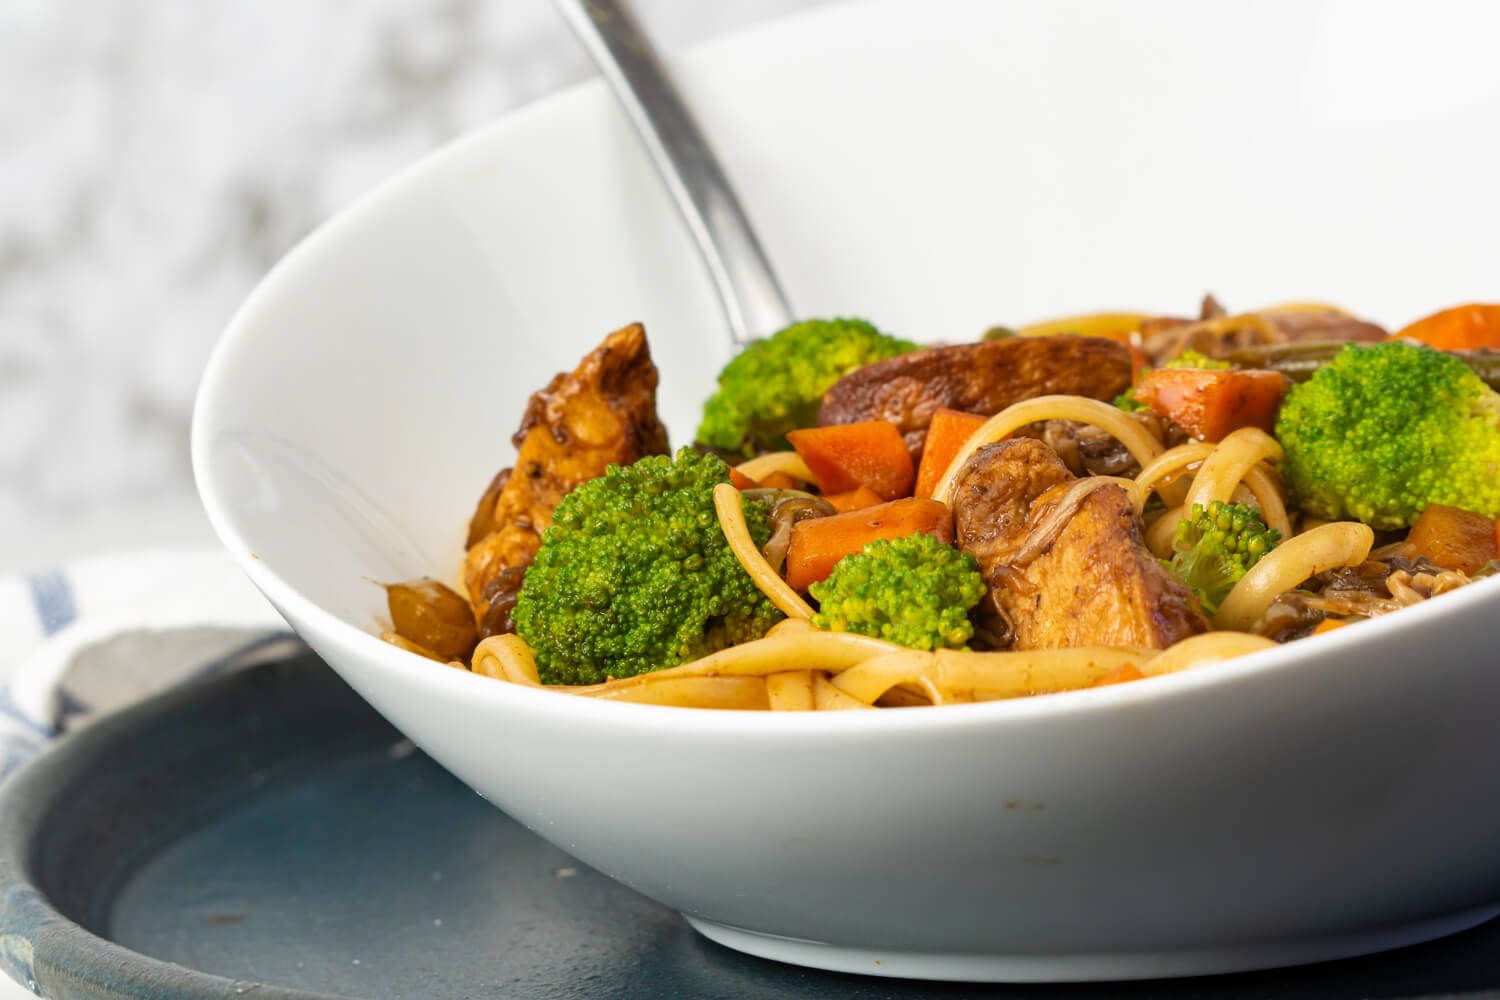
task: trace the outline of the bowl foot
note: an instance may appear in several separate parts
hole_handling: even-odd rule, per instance
[[[1500,905],[1494,904],[1408,923],[1350,931],[1309,938],[1171,951],[1059,954],[972,954],[890,951],[839,946],[752,931],[687,916],[688,923],[710,940],[751,955],[825,970],[900,978],[980,982],[1053,982],[1149,979],[1218,974],[1296,965],[1357,956],[1424,942],[1469,929],[1500,914]]]

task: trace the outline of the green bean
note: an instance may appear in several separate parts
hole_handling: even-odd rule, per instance
[[[1281,372],[1296,382],[1306,381],[1320,368],[1330,362],[1348,343],[1344,341],[1307,341],[1309,342],[1262,345],[1241,348],[1225,354],[1224,358],[1239,368],[1269,369]],[[1490,387],[1500,391],[1500,350],[1492,349],[1451,352],[1477,373]]]

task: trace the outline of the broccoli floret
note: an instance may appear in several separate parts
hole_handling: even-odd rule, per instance
[[[916,649],[929,650],[941,647],[963,648],[974,632],[967,613],[980,600],[986,589],[975,558],[930,535],[920,534],[870,542],[858,553],[842,558],[827,579],[810,587],[810,594],[821,603],[812,625],[822,629],[873,636]]]
[[[517,632],[531,647],[544,683],[588,684],[665,668],[762,636],[781,616],[741,568],[722,533],[711,496],[715,485],[728,481],[728,467],[720,458],[683,449],[673,458],[652,455],[625,467],[611,466],[603,476],[580,485],[561,501],[526,577],[514,611]],[[746,521],[756,545],[764,545],[770,533],[768,509],[758,502],[745,504]]]
[[[1305,383],[1292,388],[1279,413],[1275,433],[1285,451],[1283,470],[1293,496],[1304,511],[1329,519],[1354,518],[1381,530],[1409,527],[1430,503],[1448,504],[1491,516],[1500,515],[1500,397],[1457,357],[1427,347],[1392,341],[1366,346],[1349,345]]]
[[[1226,370],[1232,367],[1231,362],[1213,358],[1195,350],[1189,349],[1160,366],[1167,369],[1197,369]],[[1113,400],[1115,406],[1127,413],[1147,409],[1146,405],[1137,399],[1134,392],[1135,387],[1131,386]],[[1142,367],[1141,376],[1151,371],[1151,366]]]
[[[1165,363],[1162,367],[1169,369],[1192,369],[1227,370],[1233,367],[1229,361],[1210,357],[1198,351],[1190,349]]]
[[[1113,405],[1122,411],[1128,413],[1132,413],[1147,409],[1146,405],[1137,399],[1134,391],[1135,387],[1133,385],[1114,398]],[[1143,369],[1143,374],[1150,369]]]
[[[706,404],[696,438],[704,444],[723,451],[750,456],[760,450],[786,449],[786,432],[815,424],[823,394],[844,375],[871,363],[916,349],[916,344],[883,334],[864,320],[837,318],[799,322],[763,340],[754,341],[724,367],[718,378],[718,389]]]
[[[1206,511],[1201,504],[1194,504],[1190,516],[1179,520],[1172,542],[1173,555],[1167,565],[1197,596],[1205,614],[1212,616],[1236,583],[1280,540],[1280,532],[1268,527],[1255,509],[1246,505],[1212,501]]]

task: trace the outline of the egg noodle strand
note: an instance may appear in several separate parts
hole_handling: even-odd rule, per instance
[[[1001,440],[1029,424],[1052,419],[1068,420],[1095,426],[1109,433],[1123,444],[1138,464],[1145,467],[1163,451],[1162,445],[1144,427],[1113,405],[1085,397],[1073,395],[1051,395],[1037,397],[1016,403],[990,418],[968,438],[951,461],[933,493],[933,497],[950,504],[958,475],[969,459],[983,445]]]
[[[815,709],[815,694],[813,682],[813,670],[792,670],[766,675],[765,684],[770,709],[776,711],[807,711]]]
[[[1265,432],[1255,428],[1246,428],[1233,432],[1216,445],[1194,441],[1167,450],[1143,467],[1136,480],[1139,514],[1154,491],[1172,506],[1146,531],[1146,543],[1152,553],[1163,558],[1170,554],[1171,542],[1178,522],[1189,513],[1195,503],[1206,506],[1214,500],[1229,502],[1241,485],[1248,491],[1267,526],[1278,531],[1284,540],[1294,534],[1277,476],[1267,464],[1283,457],[1280,445]],[[1179,491],[1167,489],[1187,480],[1178,504],[1172,505]]]
[[[1196,504],[1206,509],[1213,501],[1230,502],[1237,486],[1246,479],[1247,474],[1262,460],[1280,461],[1283,455],[1282,447],[1266,432],[1254,427],[1246,427],[1233,431],[1217,444],[1205,458],[1183,503],[1189,512]],[[1290,535],[1290,530],[1288,525],[1285,529],[1277,528],[1285,535]]]
[[[713,497],[716,512],[723,535],[739,563],[757,587],[776,608],[791,618],[809,619],[814,612],[812,608],[771,566],[754,542],[744,516],[742,495],[735,487],[727,483],[721,483],[714,488]]]
[[[1169,509],[1150,525],[1145,534],[1145,543],[1149,551],[1159,559],[1166,559],[1172,555],[1172,545],[1177,527],[1183,518],[1187,516],[1185,508],[1179,505]]]
[[[1185,487],[1184,475],[1190,468],[1198,465],[1214,451],[1214,445],[1205,442],[1191,441],[1165,451],[1143,467],[1136,477],[1140,504],[1137,508],[1138,515],[1143,512],[1144,505],[1153,493],[1158,493],[1169,506],[1180,506],[1186,496],[1186,488],[1168,493],[1170,488],[1180,483]]]
[[[958,650],[917,651],[873,638],[817,630],[800,623],[801,628],[792,628],[671,668],[587,686],[541,685],[546,690],[603,700],[697,708],[791,711],[859,710],[884,705],[938,705],[1017,698],[1091,687],[1123,668],[1134,668],[1146,676],[1170,673],[1270,648],[1276,643],[1248,633],[1216,632],[1184,640],[1165,650],[1101,647],[993,652]],[[475,653],[474,672],[525,686],[538,686],[530,652],[517,636],[487,638]]]
[[[1374,541],[1373,529],[1361,523],[1344,521],[1324,524],[1285,540],[1260,559],[1235,585],[1220,607],[1213,621],[1214,628],[1242,630],[1251,628],[1278,597],[1319,573],[1335,568],[1360,565],[1367,558]]]
[[[816,479],[803,458],[794,451],[783,451],[764,454],[736,465],[736,471],[751,479],[759,481],[776,472],[783,472],[804,483],[815,483]]]

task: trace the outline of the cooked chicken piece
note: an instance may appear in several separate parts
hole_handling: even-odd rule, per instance
[[[841,424],[882,419],[897,425],[915,458],[919,459],[931,417],[941,406],[990,416],[1021,400],[1049,394],[1076,394],[1109,401],[1131,383],[1131,357],[1127,346],[1107,339],[1065,335],[1028,338],[1011,338],[968,344],[936,347],[886,359],[856,370],[836,383],[824,396],[819,415],[820,425]]]
[[[983,446],[961,470],[953,498],[959,547],[975,556],[990,590],[991,608],[1008,623],[1015,649],[1059,648],[1092,645],[1164,648],[1181,639],[1206,631],[1207,625],[1188,589],[1158,562],[1145,547],[1129,495],[1117,485],[1103,484],[1080,497],[1069,488],[1088,481],[1075,478],[1048,445],[1032,438],[1019,438]]]
[[[610,334],[572,373],[558,373],[545,388],[531,397],[513,442],[519,451],[514,469],[501,471],[486,490],[471,520],[463,579],[483,636],[512,631],[510,614],[526,570],[538,550],[542,531],[549,525],[558,502],[575,487],[604,473],[610,464],[625,465],[647,455],[668,453],[668,439],[654,407],[658,375],[650,355],[643,325],[634,324]]]

